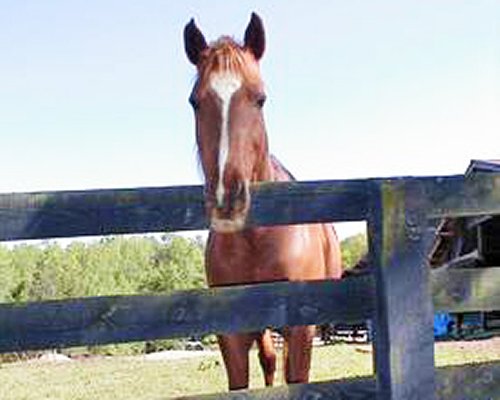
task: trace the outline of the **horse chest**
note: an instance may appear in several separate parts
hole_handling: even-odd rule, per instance
[[[324,269],[322,253],[318,243],[310,240],[307,230],[296,227],[257,229],[253,235],[211,235],[207,244],[206,267],[208,282],[210,286],[219,286],[246,283],[287,280],[321,279]],[[310,254],[316,255],[312,258]]]

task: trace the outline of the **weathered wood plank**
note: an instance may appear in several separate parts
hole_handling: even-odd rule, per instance
[[[157,232],[204,229],[206,224],[203,208],[203,189],[198,186],[179,186],[179,187],[26,193],[0,194],[0,241],[131,233]],[[249,226],[293,223],[365,220],[371,203],[370,196],[371,188],[382,180],[377,179],[310,182],[286,182],[256,185],[252,190],[253,201],[249,219]],[[482,215],[500,212],[500,177],[495,174],[478,174],[473,177],[466,178],[459,176],[413,178],[396,178],[392,180],[404,180],[407,186],[413,186],[428,200],[420,205],[434,218],[452,215]]]
[[[481,216],[495,214],[500,214],[500,173],[478,173],[471,176],[458,175],[446,176],[413,177],[372,178],[361,180],[351,180],[304,182],[292,182],[264,184],[258,186],[254,196],[255,206],[252,210],[252,224],[277,224],[307,222],[348,221],[366,219],[376,200],[373,196],[378,187],[386,182],[398,182],[417,196],[414,201],[410,200],[414,208],[425,214],[426,218],[433,219],[451,216]],[[311,216],[311,208],[317,209]],[[260,209],[268,211],[261,214]],[[267,213],[276,214],[268,217]],[[345,211],[345,219],[341,216]],[[309,207],[313,203],[315,207]]]
[[[465,366],[455,366],[437,369],[437,396],[439,399],[452,400],[461,400],[466,399],[475,400],[498,399],[500,392],[500,362],[487,362],[487,363],[464,365]]]
[[[169,188],[148,188],[105,190],[73,191],[5,194],[0,195],[0,240],[36,239],[96,235],[153,232],[162,232],[170,230],[201,229],[205,228],[205,219],[203,213],[202,187],[171,187]]]
[[[500,214],[500,174],[496,173],[479,173],[472,176],[465,177],[460,175],[456,176],[431,177],[419,178],[411,178],[405,179],[407,185],[415,186],[412,190],[420,192],[422,197],[426,198],[425,204],[420,204],[426,211],[428,217],[431,218],[470,216],[477,215]]]
[[[448,268],[444,267],[436,269],[431,272],[431,284],[435,311],[461,312],[484,311],[491,311],[500,309],[500,267],[478,268]]]
[[[468,267],[482,261],[481,254],[477,248],[469,253],[457,256],[453,258],[445,265],[441,267],[448,268],[455,268],[453,269]]]
[[[374,344],[374,357],[378,388],[377,399],[386,400],[435,399],[434,346],[433,327],[433,310],[429,287],[429,270],[424,262],[430,242],[426,234],[426,221],[421,207],[427,200],[418,187],[403,180],[386,180],[380,181],[377,199],[369,219],[369,243],[376,286],[375,309],[376,330]]]
[[[179,398],[185,400],[229,400],[233,399],[244,400],[292,400],[315,399],[319,400],[376,399],[376,381],[370,377],[359,378],[335,381],[284,386],[264,390],[238,391],[238,392]],[[436,369],[436,397],[443,400],[475,400],[498,399],[500,391],[500,362],[490,362],[488,363],[453,366]]]
[[[310,283],[293,283],[288,290],[284,282],[267,284],[261,289],[251,286],[241,288],[245,294],[238,295],[238,287],[178,293],[170,296],[123,296],[54,301],[18,305],[12,304],[0,304],[0,352],[19,350],[23,346],[30,349],[111,343],[115,340],[122,341],[146,340],[218,331],[237,330],[237,319],[227,319],[240,309],[244,314],[242,329],[259,329],[265,326],[277,326],[281,323],[291,324],[358,321],[371,318],[373,310],[373,283],[370,276],[348,278],[342,282]],[[439,269],[431,272],[431,285],[436,311],[462,312],[484,310],[496,310],[500,308],[500,268],[481,269]],[[249,312],[249,308],[255,311],[255,315]],[[213,322],[218,318],[222,318],[220,322]],[[255,302],[254,297],[263,300]],[[178,324],[183,318],[185,323]],[[207,317],[201,317],[206,311]],[[221,310],[215,309],[220,304]]]
[[[203,206],[203,188],[198,186],[177,187],[51,192],[0,194],[0,241],[115,234],[193,230],[206,229],[206,223]],[[372,183],[362,180],[344,181],[302,182],[287,182],[257,185],[252,190],[253,199],[249,225],[271,225],[293,222],[345,221],[362,220],[366,217],[367,199],[367,187]]]
[[[372,313],[373,286],[370,277],[343,280],[339,282],[331,281],[300,283],[277,282],[259,285],[222,288],[182,292],[167,296],[123,296],[91,298],[23,304],[0,304],[0,352],[47,348],[124,342],[196,335],[217,332],[252,331],[271,326],[277,326],[346,321],[362,321],[369,318]]]
[[[293,223],[358,221],[366,219],[369,206],[369,195],[374,182],[368,178],[363,180],[335,180],[325,181],[264,183],[257,185],[252,193],[252,205],[248,222],[249,226],[266,225],[276,225]]]

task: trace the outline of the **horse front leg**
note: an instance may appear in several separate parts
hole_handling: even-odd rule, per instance
[[[266,386],[272,386],[274,382],[274,379],[276,367],[276,353],[270,329],[266,329],[259,337],[257,341],[259,352],[259,359],[262,369]]]
[[[225,365],[228,379],[229,390],[236,390],[248,388],[249,380],[249,351],[253,343],[256,338],[255,334],[232,334],[228,335],[217,335],[219,345]]]
[[[312,344],[316,328],[313,324],[308,326],[287,327],[284,331],[284,366],[285,380],[287,384],[298,383],[307,383],[309,380],[309,375],[311,360]]]

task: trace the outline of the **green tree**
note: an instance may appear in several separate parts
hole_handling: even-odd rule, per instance
[[[190,239],[172,235],[166,235],[160,240],[148,237],[107,237],[93,243],[75,242],[64,248],[55,242],[46,242],[41,245],[25,244],[10,248],[0,245],[0,273],[3,280],[0,289],[0,302],[18,302],[77,297],[147,293],[169,293],[173,291],[201,287],[205,284],[203,263],[204,243],[200,238]]]
[[[165,235],[162,240],[162,244],[156,248],[146,279],[141,284],[140,291],[148,293],[169,293],[175,290],[181,290],[197,288],[205,286],[205,279],[203,257],[203,250],[201,242],[172,235]]]
[[[10,290],[10,297],[13,302],[23,302],[31,300],[30,296],[34,282],[35,271],[37,267],[37,263],[41,256],[42,251],[40,247],[33,245],[24,244],[17,246],[10,250],[10,270],[13,283]]]
[[[48,244],[39,255],[35,264],[28,292],[29,296],[29,300],[38,301],[38,300],[55,299],[61,297],[61,291],[59,285],[60,277],[64,272],[64,251],[58,244]]]
[[[344,270],[348,270],[354,267],[359,260],[367,253],[367,238],[365,233],[361,233],[344,239],[341,243],[342,262]]]
[[[9,302],[13,301],[12,294],[17,283],[11,260],[11,254],[9,250],[5,247],[0,245],[0,275],[2,278],[2,283],[0,286],[0,302]]]

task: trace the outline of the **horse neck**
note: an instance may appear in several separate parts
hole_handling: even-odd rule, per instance
[[[271,171],[272,178],[269,180],[274,182],[285,181],[296,181],[295,177],[292,175],[288,169],[284,167],[282,163],[273,155],[268,155],[268,160],[272,173]]]
[[[296,180],[294,176],[283,165],[274,155],[269,152],[268,137],[265,128],[263,128],[264,152],[260,155],[257,167],[254,171],[253,182],[269,182],[292,181]]]
[[[258,164],[258,166],[255,170],[252,182],[272,182],[287,181],[294,180],[290,173],[283,166],[272,154],[266,153]]]

